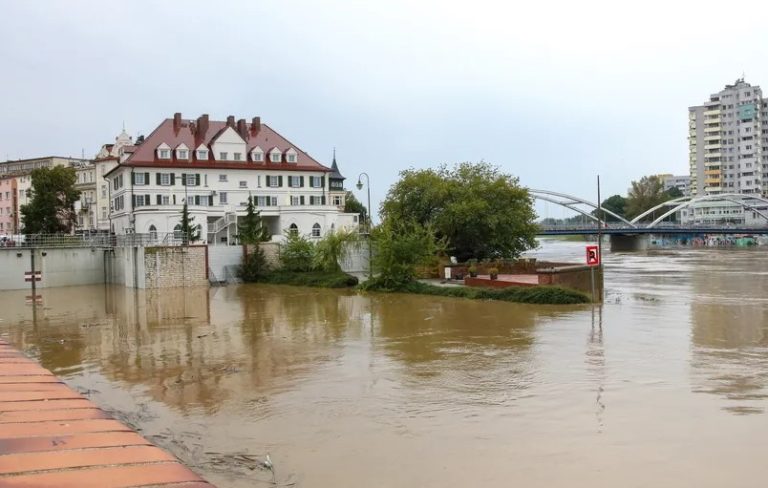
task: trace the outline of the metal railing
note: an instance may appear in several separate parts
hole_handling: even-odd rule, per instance
[[[0,235],[0,248],[61,248],[94,247],[102,248],[143,246],[177,246],[185,244],[182,233],[152,233],[140,234],[136,233],[115,235],[103,234],[40,234],[18,235]]]

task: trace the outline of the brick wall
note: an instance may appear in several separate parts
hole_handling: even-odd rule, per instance
[[[145,288],[168,288],[186,286],[208,286],[207,265],[207,246],[189,246],[147,247],[144,250]]]

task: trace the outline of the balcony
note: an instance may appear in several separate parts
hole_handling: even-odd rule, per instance
[[[707,144],[704,146],[705,150],[710,150],[719,149],[723,146],[719,143],[715,143],[717,144]]]

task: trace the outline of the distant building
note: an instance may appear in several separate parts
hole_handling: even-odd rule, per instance
[[[201,227],[202,241],[234,243],[238,232],[237,221],[245,215],[247,199],[252,196],[264,222],[273,236],[280,239],[285,231],[294,231],[317,239],[332,230],[357,227],[358,215],[344,213],[345,196],[344,181],[334,158],[331,168],[323,165],[255,117],[250,122],[230,116],[224,121],[211,121],[207,114],[195,119],[184,119],[177,112],[172,119],[166,119],[140,144],[130,148],[132,152],[106,174],[111,205],[111,225],[114,232],[159,235],[180,231],[182,203],[187,202],[190,214]]]
[[[768,100],[763,99],[760,87],[751,85],[742,78],[717,93],[710,95],[709,100],[702,105],[689,107],[689,138],[690,193],[695,196],[729,193],[768,194],[768,153],[764,153],[764,148],[768,146],[768,134],[763,133],[768,126]]]
[[[658,176],[663,181],[664,191],[667,191],[673,188],[677,188],[685,196],[690,196],[690,182],[691,180],[689,175],[679,175],[663,174]]]
[[[16,209],[17,187],[16,178],[11,176],[0,177],[0,235],[10,235],[18,233],[18,217]]]

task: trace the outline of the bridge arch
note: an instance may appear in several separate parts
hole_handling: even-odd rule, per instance
[[[591,208],[595,210],[601,210],[605,213],[614,217],[631,227],[637,227],[637,224],[607,209],[587,200],[570,195],[546,190],[532,189],[527,189],[532,197],[536,199],[553,203],[577,212],[585,216],[598,223],[606,224],[606,222],[602,221],[591,213],[578,207],[580,204]]]
[[[762,212],[755,207],[746,203],[745,200],[756,200],[768,204],[768,200],[761,196],[750,194],[726,193],[725,194],[682,197],[664,202],[644,212],[636,217],[631,221],[635,226],[639,225],[641,220],[647,216],[662,208],[669,207],[673,207],[647,225],[646,228],[653,228],[669,216],[696,203],[704,201],[726,201],[740,205],[744,208],[752,210],[763,218],[768,222],[768,215]]]

